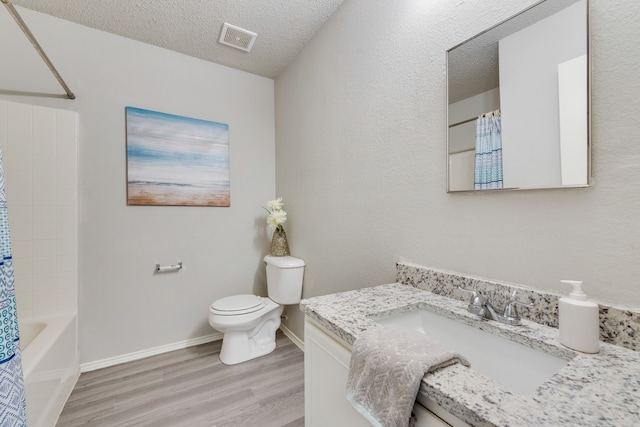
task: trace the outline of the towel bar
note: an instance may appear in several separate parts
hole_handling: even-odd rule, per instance
[[[179,261],[177,264],[173,265],[166,266],[162,266],[156,262],[155,267],[155,272],[158,273],[173,271],[177,271],[181,269],[182,269],[183,265],[182,266],[182,261]]]

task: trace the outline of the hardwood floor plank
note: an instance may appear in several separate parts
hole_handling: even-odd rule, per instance
[[[304,426],[304,383],[303,352],[278,330],[276,350],[271,354],[240,364],[228,366],[221,363],[218,357],[221,341],[196,346],[82,374],[61,415],[56,427],[95,426],[116,427],[139,426],[170,427],[178,426],[209,427],[256,426],[265,427]]]
[[[138,393],[142,390],[151,386],[156,386],[162,383],[162,372],[151,372],[149,373],[141,374],[134,378],[121,378],[115,377],[112,379],[81,388],[75,388],[67,402],[64,409],[86,406],[88,404],[94,404],[99,403],[103,400],[113,399],[113,395],[120,395],[126,393]]]

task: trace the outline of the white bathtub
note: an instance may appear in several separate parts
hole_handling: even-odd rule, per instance
[[[76,314],[66,314],[52,316],[45,318],[19,320],[19,326],[27,406],[27,426],[32,427],[54,427],[59,416],[80,374],[77,347]]]

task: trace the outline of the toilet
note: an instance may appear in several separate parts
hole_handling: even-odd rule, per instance
[[[303,260],[290,256],[276,257],[267,255],[264,259],[266,267],[268,298],[249,294],[236,295],[222,298],[212,303],[209,309],[209,322],[212,327],[224,334],[221,351],[219,357],[224,364],[231,365],[247,361],[271,353],[276,347],[275,338],[276,332],[280,325],[284,305],[300,303],[301,298],[304,268],[305,264]]]

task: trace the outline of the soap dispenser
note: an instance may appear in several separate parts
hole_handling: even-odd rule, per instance
[[[575,350],[587,353],[597,353],[599,350],[599,311],[598,304],[592,301],[587,300],[587,296],[581,289],[582,281],[562,280],[560,282],[572,285],[573,289],[568,297],[561,297],[558,304],[559,308],[558,317],[559,324],[560,342],[565,346]]]

